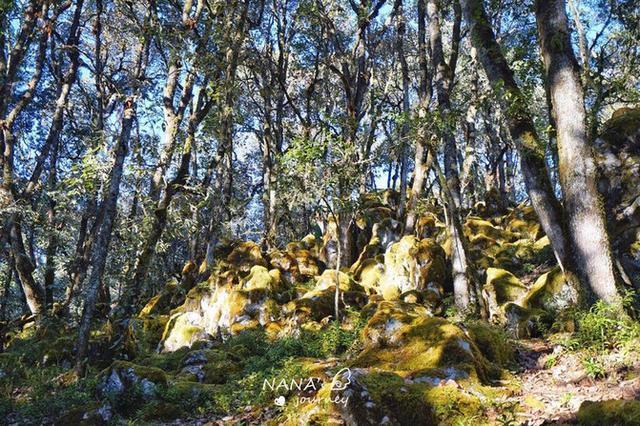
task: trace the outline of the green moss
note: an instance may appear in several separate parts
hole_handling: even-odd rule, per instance
[[[204,383],[211,384],[222,384],[228,382],[229,376],[237,373],[242,369],[238,364],[227,361],[219,361],[206,364],[203,369],[205,374]]]
[[[476,346],[459,327],[441,318],[415,317],[395,312],[390,321],[382,322],[381,316],[374,316],[365,329],[365,336],[377,336],[372,328],[376,321],[386,329],[392,329],[393,339],[382,342],[380,346],[369,344],[353,362],[354,367],[372,367],[409,374],[425,374],[443,378],[454,369],[456,375],[485,383],[491,377],[497,375],[499,370],[491,367]]]
[[[176,404],[160,401],[152,401],[151,403],[147,404],[138,412],[136,417],[147,422],[152,422],[156,421],[167,422],[171,421],[179,417],[186,417],[194,413],[189,413],[185,412]]]
[[[157,368],[166,371],[176,371],[180,366],[181,361],[185,355],[190,350],[186,347],[176,350],[177,351],[160,354],[153,354],[138,361],[142,365]]]
[[[376,372],[362,376],[361,380],[369,393],[373,401],[377,406],[381,412],[390,414],[397,420],[399,424],[405,425],[436,424],[436,419],[434,411],[430,405],[425,404],[424,396],[420,387],[405,385],[404,380],[396,374],[389,372]]]
[[[601,137],[610,144],[616,146],[620,146],[626,143],[627,138],[636,133],[640,127],[640,109],[622,108],[614,112],[611,119],[605,123],[603,132]]]
[[[577,414],[577,418],[580,424],[584,426],[598,426],[606,424],[609,425],[628,426],[640,424],[640,401],[609,400],[597,402],[586,401],[582,403]]]
[[[142,317],[150,315],[155,314],[167,313],[171,306],[171,300],[173,296],[173,292],[168,291],[164,290],[159,294],[151,298],[139,313],[139,316]]]
[[[167,377],[165,372],[158,368],[141,365],[126,361],[118,360],[119,361],[114,361],[109,370],[122,371],[130,372],[138,378],[142,379],[146,379],[155,384],[162,385],[167,385]]]
[[[473,321],[466,324],[466,327],[470,336],[476,344],[481,353],[486,357],[488,361],[494,363],[503,368],[513,366],[515,359],[515,353],[513,345],[511,341],[501,327],[491,325],[483,321]]]
[[[485,411],[483,404],[477,396],[465,392],[454,385],[450,385],[430,387],[425,385],[421,385],[424,402],[431,407],[439,425],[480,424],[489,424],[488,420],[485,415]]]
[[[540,276],[536,281],[522,301],[522,306],[528,308],[543,309],[549,311],[558,311],[579,303],[581,298],[576,285],[562,273],[558,266],[550,271]]]
[[[525,294],[526,288],[516,277],[507,270],[496,268],[488,268],[486,273],[487,275],[486,280],[485,289],[492,289],[495,293],[497,304],[502,304],[508,302],[512,302],[517,300]]]
[[[163,333],[170,316],[165,315],[145,315],[147,316],[132,319],[129,325],[129,330],[127,336],[127,344],[133,356],[138,356],[143,353],[150,353],[155,351],[162,338]]]
[[[262,289],[271,291],[275,289],[280,283],[274,279],[274,278],[266,267],[258,265],[253,265],[255,266],[251,267],[250,273],[242,287],[246,290]]]
[[[422,383],[415,383],[407,384],[401,376],[391,372],[372,372],[360,378],[375,405],[382,413],[389,414],[398,424],[407,425],[427,424],[450,425],[465,424],[472,421],[476,424],[489,424],[484,412],[483,405],[478,397],[467,393],[454,386],[433,386]]]

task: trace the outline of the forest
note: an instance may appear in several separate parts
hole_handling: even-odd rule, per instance
[[[599,425],[640,425],[640,0],[0,0],[0,424],[15,425]]]

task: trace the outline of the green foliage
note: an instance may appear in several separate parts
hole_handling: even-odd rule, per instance
[[[582,359],[582,364],[588,376],[594,379],[603,378],[605,377],[605,368],[602,362],[598,358],[594,357],[590,357]]]
[[[514,426],[518,424],[517,418],[517,414],[518,406],[517,402],[511,401],[505,401],[503,402],[498,402],[494,403],[497,414],[497,423],[502,426]]]
[[[38,368],[20,363],[14,366],[13,373],[0,378],[0,394],[9,396],[5,398],[0,398],[0,416],[4,418],[11,413],[19,419],[22,424],[39,424],[42,419],[59,417],[61,413],[65,413],[73,407],[85,405],[95,400],[95,390],[96,382],[94,372],[90,371],[86,379],[65,383],[63,374],[65,370],[57,366]]]
[[[479,320],[467,322],[466,326],[471,337],[475,341],[483,355],[490,361],[502,367],[511,367],[515,365],[515,354],[513,341],[507,334],[504,328]]]
[[[634,321],[625,313],[624,308],[630,305],[632,299],[632,295],[628,294],[624,296],[623,304],[623,308],[600,301],[596,302],[588,311],[579,311],[575,313],[577,330],[568,345],[573,348],[589,349],[600,352],[620,347],[633,340],[640,338],[640,324]]]

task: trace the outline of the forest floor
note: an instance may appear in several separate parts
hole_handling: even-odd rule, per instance
[[[582,403],[586,401],[619,400],[634,400],[640,398],[640,362],[632,367],[618,367],[618,361],[623,355],[615,351],[611,352],[606,364],[597,379],[591,377],[584,365],[579,354],[568,351],[561,346],[546,339],[527,339],[518,341],[517,358],[517,369],[513,374],[513,380],[519,385],[520,391],[500,401],[492,408],[489,417],[497,424],[533,426],[548,425],[568,425],[577,424],[576,415]],[[205,417],[187,420],[177,420],[167,424],[172,426],[185,425],[194,426],[244,424],[261,424],[277,417],[277,411],[271,407],[257,412],[248,406],[245,411],[234,415],[215,417]],[[333,419],[340,425],[340,419]]]
[[[513,424],[521,424],[529,426],[535,426],[547,424],[576,424],[576,414],[584,401],[596,401],[617,399],[634,400],[640,397],[640,365],[636,363],[633,367],[619,367],[622,354],[615,351],[611,352],[607,361],[598,372],[599,379],[592,378],[594,371],[589,372],[577,354],[566,351],[563,347],[543,338],[518,341],[517,359],[520,369],[513,377],[520,383],[521,392],[506,399],[505,406],[514,412]]]

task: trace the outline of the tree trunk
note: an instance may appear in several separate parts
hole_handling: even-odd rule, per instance
[[[536,131],[524,97],[516,83],[512,72],[497,42],[482,0],[462,0],[464,15],[470,29],[472,43],[478,53],[478,58],[484,69],[487,77],[498,97],[505,100],[505,116],[511,136],[517,147],[520,154],[521,167],[527,192],[540,221],[541,225],[551,242],[557,260],[563,270],[566,266],[566,243],[561,224],[562,220],[561,208],[554,194],[547,170],[543,144]]]
[[[117,202],[119,195],[122,176],[132,127],[135,116],[135,98],[128,98],[125,103],[123,115],[121,132],[114,150],[114,163],[110,174],[108,188],[102,206],[104,217],[93,248],[93,255],[91,272],[87,286],[81,320],[79,326],[79,331],[76,356],[76,370],[79,375],[84,374],[85,361],[89,340],[91,324],[95,310],[98,293],[104,273],[114,223],[117,210]]]
[[[406,31],[406,24],[403,9],[402,0],[396,0],[394,5],[396,24],[396,48],[401,70],[402,82],[402,108],[403,120],[400,132],[400,159],[401,163],[400,170],[400,199],[398,211],[398,216],[399,220],[403,220],[405,214],[407,194],[407,185],[408,171],[406,145],[410,129],[409,120],[410,107],[409,96],[409,67],[406,58],[404,48],[404,39]]]
[[[476,193],[475,182],[475,164],[476,150],[475,146],[476,138],[476,129],[475,124],[477,120],[477,103],[479,98],[478,87],[478,79],[476,59],[477,55],[475,48],[472,47],[470,52],[471,60],[471,64],[470,99],[465,118],[465,129],[464,129],[466,144],[461,176],[461,192],[464,196],[465,206],[472,207]]]
[[[207,237],[206,260],[208,269],[213,265],[215,250],[220,236],[221,224],[230,219],[230,210],[233,192],[233,139],[234,111],[236,98],[235,87],[236,77],[240,53],[247,31],[248,0],[243,0],[235,22],[233,20],[234,16],[230,15],[225,26],[230,33],[225,49],[226,69],[224,75],[222,92],[223,94],[219,112],[219,123],[218,145],[216,150],[215,169],[215,174],[217,178],[216,191],[217,196],[211,198],[211,207],[209,224],[207,230]],[[229,6],[230,11],[235,7]]]
[[[434,80],[441,123],[441,133],[444,144],[444,176],[440,176],[440,181],[445,199],[448,233],[451,240],[451,257],[454,285],[454,294],[456,306],[462,310],[466,310],[470,308],[471,299],[466,248],[460,220],[459,210],[461,206],[460,187],[457,163],[457,151],[455,138],[449,122],[450,112],[450,101],[449,94],[452,72],[445,60],[442,44],[440,24],[440,13],[437,0],[428,0],[427,7],[427,16],[429,20],[429,28],[433,67],[435,71]]]
[[[432,57],[433,68],[435,69],[434,80],[440,115],[440,122],[444,147],[444,173],[450,189],[453,202],[456,209],[461,205],[459,177],[457,167],[457,153],[455,137],[449,121],[450,111],[450,100],[449,95],[451,71],[444,57],[442,42],[440,23],[440,12],[437,0],[428,0],[427,7],[427,14],[429,25],[430,42]]]
[[[168,210],[175,195],[180,191],[187,181],[189,174],[189,169],[195,136],[199,125],[209,110],[210,102],[202,108],[202,94],[206,88],[202,87],[192,104],[188,122],[187,134],[176,176],[167,184],[164,194],[157,204],[149,227],[150,231],[145,240],[135,263],[133,276],[128,282],[122,302],[125,319],[132,314],[143,288],[148,269],[155,254],[155,249],[166,227],[168,215]]]
[[[619,298],[615,283],[610,246],[607,233],[603,207],[597,189],[597,172],[591,147],[588,141],[583,89],[580,79],[579,67],[572,48],[564,0],[537,0],[536,5],[536,15],[543,57],[557,128],[559,163],[559,177],[564,199],[565,218],[573,263],[576,272],[583,284],[588,285],[597,297],[608,302],[618,302]]]
[[[12,255],[15,263],[15,269],[23,290],[28,307],[32,314],[38,314],[43,310],[45,303],[44,296],[44,292],[41,286],[33,279],[33,272],[35,268],[30,258],[25,249],[23,240],[21,226],[14,214],[14,216],[10,221],[10,239],[12,251]]]
[[[408,201],[406,222],[405,223],[405,233],[412,234],[414,231],[417,218],[416,208],[418,199],[422,193],[425,181],[429,172],[433,158],[428,147],[428,138],[425,121],[427,115],[428,105],[432,97],[431,84],[432,77],[429,69],[427,57],[426,24],[426,13],[425,0],[418,0],[417,4],[418,28],[418,60],[420,72],[420,77],[418,89],[419,103],[417,121],[418,119],[414,163],[414,173],[413,182]]]

